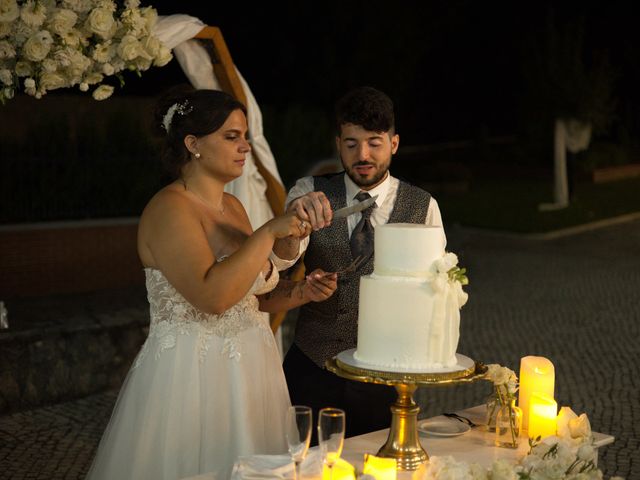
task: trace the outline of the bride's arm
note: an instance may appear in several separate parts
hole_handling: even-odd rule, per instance
[[[241,300],[249,290],[270,254],[275,238],[298,233],[300,220],[293,215],[287,215],[273,219],[254,232],[235,253],[223,262],[217,262],[197,212],[189,201],[175,192],[165,191],[154,198],[142,215],[139,232],[143,237],[144,245],[151,254],[154,266],[161,270],[168,280],[185,299],[202,311],[214,314],[220,314]],[[239,201],[234,198],[233,211],[228,214],[246,215]]]
[[[327,275],[323,270],[315,270],[302,281],[280,280],[275,289],[265,294],[258,296],[261,311],[275,313],[292,309],[312,301],[317,302],[323,301],[329,298],[335,291],[337,287],[337,275],[333,274]]]

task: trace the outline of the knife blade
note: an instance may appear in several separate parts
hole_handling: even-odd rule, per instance
[[[378,195],[374,196],[370,198],[351,206],[342,208],[337,210],[333,212],[333,220],[338,219],[346,217],[350,215],[364,210],[373,204],[377,200]]]

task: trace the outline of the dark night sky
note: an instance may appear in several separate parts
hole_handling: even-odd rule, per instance
[[[470,138],[482,127],[492,135],[515,134],[523,86],[522,62],[529,53],[529,37],[543,30],[551,6],[559,28],[583,15],[585,20],[585,44],[584,59],[587,64],[596,52],[607,54],[617,73],[616,96],[623,97],[622,108],[638,103],[634,91],[639,76],[636,57],[638,40],[630,4],[616,1],[582,2],[483,2],[468,1],[384,2],[378,1],[268,2],[246,7],[235,2],[203,4],[160,1],[151,3],[161,14],[186,13],[221,28],[235,62],[249,83],[260,104],[281,108],[298,104],[330,111],[333,101],[350,87],[363,84],[373,85],[389,93],[396,103],[401,131],[412,144]],[[150,84],[158,89],[182,78],[175,61],[172,66],[145,72],[142,80],[128,82],[127,94],[150,93]]]

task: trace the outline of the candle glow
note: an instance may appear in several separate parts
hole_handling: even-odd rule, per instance
[[[396,480],[397,476],[397,466],[395,458],[386,458],[378,457],[369,454],[365,454],[363,473],[367,475],[371,475],[377,479],[375,480]]]
[[[536,438],[539,436],[543,438],[556,434],[557,403],[553,398],[535,391],[530,397],[529,410],[530,413],[528,435],[531,438]]]
[[[553,364],[547,359],[543,357],[531,356],[526,356],[521,359],[519,385],[518,406],[522,409],[523,417],[522,429],[529,430],[529,424],[530,408],[529,403],[533,392],[537,392],[554,399],[555,373]]]

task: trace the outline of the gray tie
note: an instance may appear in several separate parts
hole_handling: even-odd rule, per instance
[[[374,229],[370,220],[371,213],[376,206],[375,203],[363,211],[362,212],[362,217],[355,227],[351,236],[350,245],[353,259],[361,255],[365,258],[369,258],[373,252],[374,244]],[[355,198],[360,202],[370,198],[370,194],[362,191],[357,194]]]

